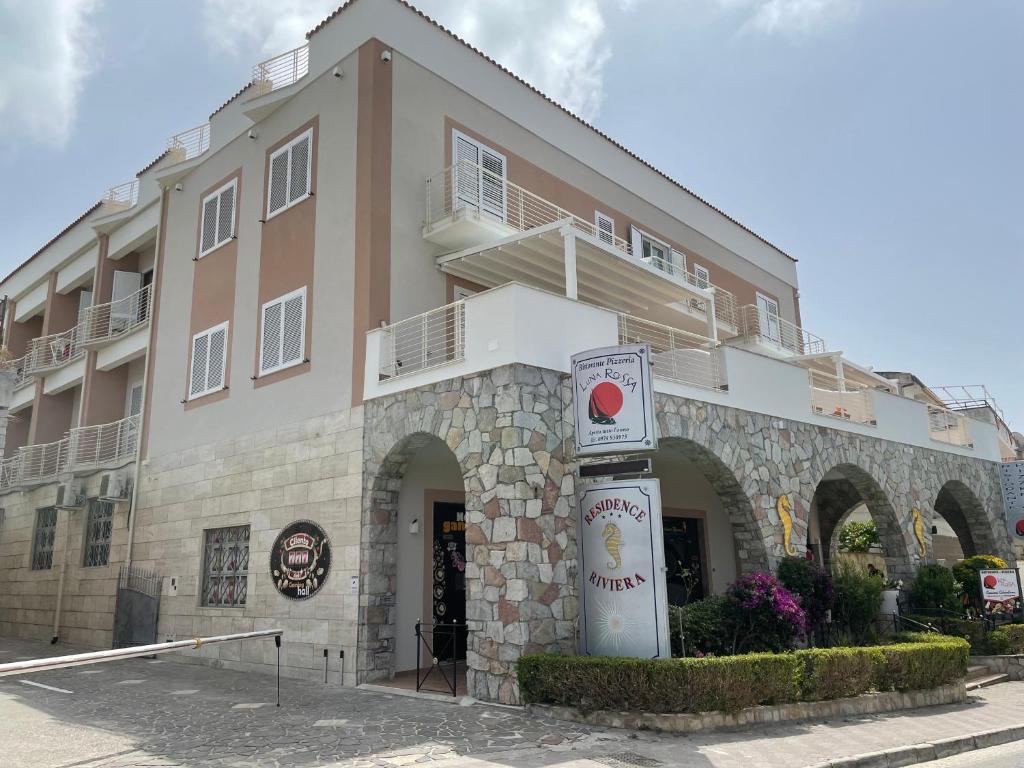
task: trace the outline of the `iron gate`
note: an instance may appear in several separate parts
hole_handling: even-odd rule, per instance
[[[156,572],[143,570],[129,565],[121,567],[119,574],[114,616],[113,647],[118,648],[156,643],[157,638],[157,627],[162,579]]]

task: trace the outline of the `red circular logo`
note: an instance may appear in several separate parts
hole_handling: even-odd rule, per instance
[[[622,392],[618,386],[611,382],[606,381],[598,384],[594,389],[592,395],[592,402],[599,408],[600,412],[609,417],[615,416],[620,410],[623,404],[623,396]]]
[[[991,575],[984,576],[983,582],[986,588],[991,589],[995,588],[997,583],[997,578]]]
[[[1024,537],[1024,519],[1017,521],[1015,528],[1018,536]]]

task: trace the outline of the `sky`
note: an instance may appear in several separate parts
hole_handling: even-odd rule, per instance
[[[414,0],[414,4],[697,193],[798,259],[803,326],[858,363],[882,370],[910,370],[931,385],[987,384],[1015,428],[1024,431],[1024,365],[1020,341],[1024,262],[1024,2],[1011,0]],[[1,271],[6,274],[96,201],[105,189],[130,179],[162,151],[166,137],[200,123],[248,80],[254,62],[302,44],[305,33],[334,8],[339,0],[0,0],[0,178]]]

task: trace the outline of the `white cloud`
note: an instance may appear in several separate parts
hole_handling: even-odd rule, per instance
[[[741,31],[755,31],[767,34],[780,34],[792,36],[804,36],[817,33],[853,17],[859,11],[861,0],[717,0],[718,5],[727,10],[742,12],[746,17]]]
[[[600,0],[468,0],[458,3],[424,0],[413,4],[530,83],[586,120],[597,116],[604,98],[604,68],[612,54]],[[203,17],[208,43],[213,50],[232,55],[273,55],[301,44],[305,34],[338,6],[340,0],[204,0]],[[628,10],[637,0],[620,0],[619,9]]]
[[[34,0],[30,2],[0,0],[0,102],[0,136],[13,141],[27,140],[59,147],[67,142],[76,119],[81,92],[86,79],[94,70],[98,59],[93,18],[100,4],[99,0]]]

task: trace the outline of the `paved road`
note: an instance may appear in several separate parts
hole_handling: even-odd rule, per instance
[[[1012,743],[923,764],[919,764],[919,768],[1024,768],[1024,741]]]
[[[281,708],[274,707],[274,679],[174,661],[170,654],[155,661],[133,660],[46,672],[20,678],[0,678],[0,767],[15,768],[151,768],[155,766],[312,768],[318,766],[391,768],[417,763],[438,763],[437,768],[548,768],[626,768],[630,766],[705,768],[797,768],[835,758],[1024,722],[1024,683],[995,686],[961,706],[931,708],[907,713],[687,737],[585,727],[528,716],[521,709],[477,704],[468,706],[319,684],[283,680]],[[49,645],[0,639],[0,662],[55,654]]]

